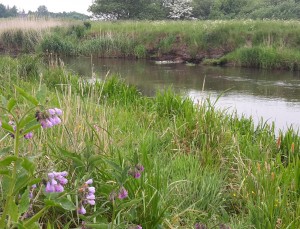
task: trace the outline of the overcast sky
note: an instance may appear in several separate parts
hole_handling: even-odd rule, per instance
[[[29,11],[27,10],[36,11],[39,5],[45,5],[50,12],[61,12],[65,11],[68,12],[75,11],[80,13],[89,14],[91,14],[87,12],[88,7],[92,4],[92,0],[0,0],[0,3],[6,6],[10,6],[11,7],[15,5],[19,11],[25,9],[25,13]]]

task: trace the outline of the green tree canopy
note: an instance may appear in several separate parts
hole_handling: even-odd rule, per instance
[[[104,18],[127,19],[164,19],[166,16],[166,10],[164,7],[163,0],[97,0],[89,7],[89,11],[93,13],[96,16],[104,17]]]

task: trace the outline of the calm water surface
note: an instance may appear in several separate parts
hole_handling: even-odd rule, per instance
[[[292,125],[297,130],[300,126],[300,72],[276,71],[271,71],[242,68],[222,67],[200,66],[189,66],[181,64],[177,64],[159,65],[149,61],[135,61],[115,59],[72,58],[63,60],[66,66],[77,74],[88,78],[92,78],[92,68],[97,78],[104,79],[107,73],[111,74],[114,73],[125,79],[127,83],[136,85],[141,90],[143,94],[149,96],[154,95],[157,90],[161,90],[171,87],[181,94],[191,97],[195,102],[210,97],[212,101],[216,100],[221,93],[222,95],[215,105],[221,109],[226,109],[230,112],[236,111],[238,115],[252,116],[256,124],[262,117],[264,121],[275,122],[275,128],[285,130]]]

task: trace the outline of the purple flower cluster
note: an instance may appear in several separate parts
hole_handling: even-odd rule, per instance
[[[30,132],[24,135],[25,140],[26,139],[30,139],[33,138],[33,134],[34,133]]]
[[[48,173],[48,179],[49,179],[46,186],[45,191],[49,193],[54,192],[63,192],[64,190],[64,185],[67,184],[68,180],[65,177],[69,174],[65,171],[61,172],[54,172]]]
[[[61,123],[61,119],[58,117],[62,115],[62,113],[63,113],[61,109],[55,108],[51,109],[46,110],[48,111],[42,112],[38,111],[36,114],[36,117],[37,119],[40,123],[43,129],[44,128],[50,128]]]
[[[137,179],[141,177],[141,173],[144,171],[144,167],[140,164],[137,164],[135,167],[130,169],[128,173],[128,174]]]
[[[93,181],[92,179],[88,179],[84,184],[79,190],[80,194],[81,192],[81,198],[82,196],[80,203],[78,211],[78,213],[83,215],[86,214],[86,209],[84,208],[84,204],[96,205],[95,204],[95,187],[89,186],[90,185],[94,182]]]
[[[128,197],[128,191],[123,187],[121,187],[119,191],[118,198],[120,199],[124,199]]]

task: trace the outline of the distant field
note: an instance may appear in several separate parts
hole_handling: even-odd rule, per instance
[[[58,26],[64,26],[70,24],[69,22],[60,20],[51,19],[45,20],[47,19],[30,19],[18,18],[15,18],[11,19],[0,19],[0,34],[4,31],[15,29],[30,30],[40,30],[49,29]]]

